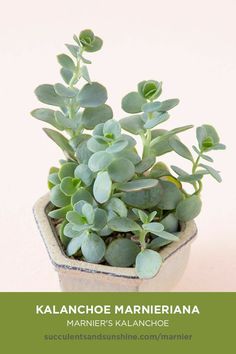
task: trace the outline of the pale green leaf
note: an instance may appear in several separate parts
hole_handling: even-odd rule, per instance
[[[128,218],[124,217],[115,217],[108,222],[108,227],[115,231],[121,232],[125,232],[141,230],[141,227],[134,221]]]
[[[113,117],[113,113],[111,107],[105,104],[104,104],[94,108],[85,108],[85,109],[82,115],[82,120],[83,126],[87,129],[94,129],[96,125],[100,124],[98,123],[103,123],[112,118]]]
[[[105,103],[107,99],[107,92],[105,87],[100,84],[96,82],[92,82],[91,84],[87,84],[83,86],[78,95],[78,99],[81,107],[85,108],[96,107],[101,105]]]
[[[69,144],[68,140],[60,133],[54,130],[46,128],[43,128],[44,132],[61,148],[63,152],[67,153],[73,160],[74,158],[74,151],[70,145]]]
[[[92,172],[97,172],[106,168],[111,164],[112,159],[112,155],[105,151],[98,151],[91,156],[88,162],[88,166]]]
[[[184,158],[189,160],[193,162],[193,157],[190,151],[182,142],[178,140],[172,140],[174,139],[170,140],[169,139],[169,144],[176,153]]]
[[[60,96],[56,93],[54,88],[53,85],[48,84],[44,84],[39,86],[35,89],[35,93],[39,101],[50,105],[62,107],[65,105],[64,100],[64,98]]]
[[[145,249],[145,250],[139,253],[136,258],[135,268],[138,276],[142,279],[146,279],[153,278],[158,272],[161,266],[162,262],[162,258],[159,253],[149,249]]]
[[[176,216],[180,221],[184,221],[185,222],[191,220],[192,220],[200,213],[201,209],[202,203],[199,197],[200,196],[194,195],[192,196],[187,198],[179,202],[176,209]]]
[[[99,172],[94,183],[93,188],[93,193],[96,200],[100,203],[104,203],[108,201],[110,197],[112,188],[112,182],[108,173],[108,172],[104,171],[106,172]]]
[[[112,180],[120,183],[129,181],[134,175],[135,173],[135,168],[132,162],[124,158],[119,158],[114,160],[113,160],[109,166],[108,167],[108,172]]]
[[[60,208],[63,207],[67,206],[70,204],[71,198],[63,193],[60,188],[60,185],[57,185],[53,187],[50,192],[50,199],[51,203]]]
[[[84,256],[86,261],[89,262],[94,263],[98,263],[101,261],[105,254],[106,248],[105,244],[101,237],[94,233],[92,233],[89,235],[83,240],[81,248],[83,256]]]
[[[73,72],[75,69],[75,65],[73,61],[68,55],[64,54],[61,54],[57,56],[57,59],[59,63],[62,67],[67,69]]]
[[[125,192],[138,191],[152,188],[158,185],[158,180],[154,179],[136,179],[138,180],[133,180],[133,181],[121,184],[120,183],[118,187],[119,189],[120,190]]]
[[[112,266],[119,267],[128,267],[134,264],[135,262],[136,257],[140,250],[138,246],[135,243],[128,239],[122,238],[124,239],[118,239],[111,242],[108,247],[105,254],[105,258],[108,263]]]
[[[122,108],[125,112],[130,113],[138,113],[142,111],[142,105],[147,101],[137,92],[129,92],[122,100]]]

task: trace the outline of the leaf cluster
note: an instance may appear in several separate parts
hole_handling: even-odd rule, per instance
[[[215,128],[210,125],[204,124],[196,129],[197,142],[192,151],[180,140],[178,134],[190,129],[192,125],[182,126],[171,130],[161,129],[158,126],[170,118],[170,110],[179,104],[178,98],[163,100],[159,100],[162,93],[162,83],[154,80],[146,80],[138,83],[136,90],[125,95],[121,104],[124,111],[130,115],[117,121],[113,119],[113,111],[107,103],[107,91],[104,86],[90,78],[88,66],[92,62],[84,57],[84,53],[92,53],[101,49],[103,41],[90,30],[84,30],[78,36],[74,35],[74,44],[66,44],[69,54],[63,53],[57,56],[60,67],[60,72],[64,83],[44,84],[37,87],[35,93],[39,101],[52,107],[37,108],[31,112],[32,116],[52,126],[52,128],[44,128],[45,133],[58,145],[65,155],[65,159],[60,161],[60,167],[51,167],[48,178],[48,184],[50,191],[50,200],[53,207],[49,215],[59,226],[59,236],[68,256],[94,263],[102,263],[120,267],[135,266],[137,274],[140,278],[153,278],[159,270],[162,262],[159,250],[171,242],[178,242],[180,235],[180,224],[193,219],[200,213],[202,203],[200,197],[204,175],[210,175],[220,183],[221,179],[219,172],[201,160],[212,163],[213,159],[207,154],[214,150],[222,150],[226,147],[221,143]],[[171,169],[164,163],[156,159],[170,152],[174,152],[191,163],[190,172],[186,171],[172,164]],[[142,156],[137,153],[135,136],[141,137],[143,147]],[[185,183],[192,185],[193,193],[187,193],[184,187]]]

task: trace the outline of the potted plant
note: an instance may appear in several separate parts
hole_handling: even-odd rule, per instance
[[[48,178],[50,194],[43,197],[36,203],[34,210],[37,222],[52,261],[59,273],[62,289],[69,291],[140,291],[166,290],[171,287],[181,274],[186,264],[191,242],[197,231],[193,220],[200,212],[202,204],[200,197],[204,175],[210,175],[220,183],[221,179],[218,171],[209,165],[214,160],[207,154],[213,150],[224,150],[226,145],[221,144],[218,134],[213,126],[205,124],[196,129],[197,145],[193,145],[193,152],[179,139],[178,134],[192,128],[192,125],[183,126],[170,130],[160,129],[159,125],[170,119],[169,111],[179,103],[178,99],[159,100],[162,90],[162,82],[149,80],[138,83],[136,90],[127,94],[122,100],[122,108],[129,115],[118,121],[113,119],[113,113],[111,107],[107,105],[107,91],[100,83],[91,81],[88,69],[89,61],[83,54],[97,51],[102,48],[103,41],[90,30],[85,30],[73,37],[75,44],[65,44],[70,54],[61,54],[56,57],[61,67],[60,73],[65,83],[45,84],[36,88],[35,93],[39,101],[56,108],[39,108],[32,111],[32,116],[51,125],[54,129],[44,128],[45,133],[61,148],[65,156],[57,167],[51,167]],[[190,168],[188,172],[176,166],[168,166],[158,158],[172,151],[190,162]],[[137,136],[141,137],[142,145],[141,155],[137,150]],[[191,187],[191,191],[186,191],[186,183]]]

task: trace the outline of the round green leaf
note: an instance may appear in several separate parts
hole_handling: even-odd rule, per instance
[[[118,185],[119,190],[126,192],[138,191],[152,188],[158,185],[158,180],[154,179],[138,179],[127,183],[120,184],[119,187]]]
[[[143,224],[142,226],[144,230],[154,234],[156,235],[160,232],[164,230],[164,226],[160,223],[156,222],[152,222],[152,223]]]
[[[147,247],[148,249],[157,250],[161,247],[162,247],[171,243],[172,241],[159,237],[155,237],[148,245]]]
[[[36,109],[31,112],[31,115],[35,118],[39,120],[43,121],[49,124],[50,124],[56,128],[60,130],[62,130],[62,128],[60,124],[56,121],[54,113],[55,113],[55,111],[50,109],[42,108],[40,109]]]
[[[153,178],[157,178],[157,179],[163,176],[171,175],[170,174],[169,170],[167,166],[162,162],[157,162],[152,168],[150,172],[149,176]]]
[[[109,166],[108,167],[108,172],[112,180],[116,182],[123,182],[127,181],[131,179],[135,173],[135,168],[132,162],[124,158],[118,158],[120,159],[113,160]]]
[[[103,42],[101,38],[97,36],[95,36],[94,40],[91,47],[86,47],[86,51],[89,52],[95,52],[101,49],[101,48],[103,44]]]
[[[93,198],[89,191],[88,192],[85,188],[81,188],[74,194],[73,195],[71,199],[71,203],[73,206],[77,203],[82,200],[87,202],[91,204],[93,203]]]
[[[65,97],[69,97],[69,98],[77,96],[76,95],[76,91],[73,89],[65,87],[63,84],[59,83],[58,83],[54,85],[54,89],[56,93],[60,96]]]
[[[142,111],[146,113],[152,113],[159,110],[157,109],[160,108],[161,104],[161,102],[157,101],[155,102],[151,102],[145,103],[142,107]]]
[[[141,230],[141,228],[136,222],[131,219],[124,217],[113,217],[108,223],[108,227],[115,231],[124,232],[134,231]]]
[[[83,215],[86,219],[88,223],[89,224],[91,225],[94,221],[94,210],[92,205],[88,203],[85,203],[82,207],[82,211]]]
[[[96,107],[101,105],[105,103],[107,99],[107,92],[105,87],[100,84],[96,82],[92,82],[91,84],[86,84],[80,91],[78,95],[78,98],[80,106],[84,108]]]
[[[39,101],[44,103],[47,104],[55,106],[64,107],[64,99],[56,93],[54,88],[53,85],[45,84],[38,86],[35,91],[35,93]]]
[[[106,226],[107,220],[107,214],[104,209],[97,208],[95,211],[93,225],[92,229],[95,231],[97,231],[101,230]]]
[[[154,158],[156,157],[150,156],[146,158],[145,158],[139,163],[135,166],[135,172],[139,174],[141,174],[146,171],[150,169],[150,167],[154,164],[156,159]]]
[[[123,118],[119,121],[122,128],[132,134],[137,135],[144,131],[144,122],[141,115],[133,115],[135,116],[131,116]]]
[[[96,263],[100,262],[102,258],[103,258],[105,254],[106,248],[105,244],[101,237],[94,233],[93,233],[86,237],[83,241],[81,249],[83,254],[87,262]]]
[[[201,209],[202,203],[199,197],[200,196],[194,195],[190,197],[183,200],[177,205],[176,212],[176,217],[181,221],[187,222],[188,221],[193,219],[200,213]]]
[[[112,155],[105,151],[98,151],[91,156],[88,162],[88,166],[92,172],[97,172],[101,170],[102,170],[108,166],[109,166],[112,160]]]
[[[93,40],[94,42],[94,36],[95,38],[93,31],[89,29],[84,29],[86,30],[81,31],[79,35],[79,40],[81,45],[86,48],[88,46],[92,46]]]
[[[85,109],[82,115],[82,123],[85,129],[94,129],[97,124],[103,123],[112,118],[113,117],[113,113],[111,107],[105,104],[102,105],[95,108],[85,108]]]
[[[49,173],[48,180],[49,189],[50,189],[54,186],[58,184],[60,184],[60,180],[58,176],[58,173],[51,173],[50,175]]]
[[[155,187],[149,189],[132,192],[125,193],[125,194],[122,199],[124,200],[124,202],[130,206],[135,207],[141,209],[147,209],[152,208],[157,206],[160,200],[162,195],[161,190]]]
[[[136,150],[137,149],[131,148],[133,149],[125,149],[119,152],[114,154],[114,157],[118,158],[121,157],[125,158],[131,161],[134,165],[138,164],[141,160],[141,159]]]
[[[207,137],[208,136],[212,138],[210,139],[212,139],[214,144],[218,144],[220,140],[219,136],[216,130],[213,126],[206,124],[204,124],[203,127],[205,129]]]
[[[77,186],[80,181],[71,177],[64,177],[61,182],[60,184],[60,188],[63,193],[68,196],[72,196],[76,191],[77,190]]]
[[[71,119],[67,118],[64,114],[59,111],[56,111],[55,114],[55,118],[57,123],[64,129],[70,129],[75,130],[77,129],[79,125],[79,121],[76,119]]]
[[[50,199],[51,203],[60,208],[63,207],[67,206],[70,204],[71,200],[71,198],[63,193],[60,188],[60,185],[57,185],[51,189],[50,194]]]
[[[125,203],[121,200],[119,198],[113,197],[113,199],[112,197],[107,205],[107,209],[110,210],[114,211],[118,216],[123,217],[127,217],[127,213],[128,213]]]
[[[130,113],[138,113],[142,111],[142,105],[147,101],[137,92],[131,92],[122,98],[122,108],[125,112]]]
[[[79,201],[73,205],[73,209],[82,216],[83,215],[83,211],[82,210],[83,206],[87,203],[85,200],[81,200]]]
[[[77,225],[76,224],[80,225],[84,224],[84,220],[82,216],[76,211],[69,211],[66,215],[66,219],[72,224],[73,224]]]
[[[140,95],[146,99],[153,100],[159,97],[162,91],[162,84],[163,83],[152,80],[147,80],[149,81],[143,81],[138,84],[138,91]]]
[[[165,231],[172,233],[177,232],[178,228],[178,220],[175,215],[171,213],[161,220],[161,223],[164,227]]]
[[[62,67],[67,69],[73,72],[75,69],[75,65],[73,61],[68,55],[64,54],[61,54],[57,56],[57,59],[59,63]]]
[[[62,208],[51,211],[48,214],[48,216],[55,219],[65,218],[67,213],[67,212],[72,210],[72,206],[70,205],[66,205],[68,206],[62,207]]]
[[[99,151],[105,151],[107,147],[107,143],[105,142],[101,143],[96,140],[96,139],[92,137],[92,138],[89,139],[87,143],[87,147],[89,150],[90,151],[95,153]]]
[[[78,146],[76,150],[76,156],[77,160],[81,163],[87,163],[89,159],[92,155],[92,153],[88,148],[88,141],[86,140],[84,141],[82,141]]]
[[[67,247],[67,255],[70,256],[71,256],[78,252],[78,251],[81,247],[82,243],[85,242],[88,237],[89,237],[87,231],[85,231],[82,233],[77,237],[72,238]]]
[[[178,203],[182,200],[183,196],[182,192],[177,187],[174,183],[166,181],[163,181],[159,180],[159,183],[157,188],[160,192],[161,197],[158,203],[158,208],[165,210],[170,210],[175,209]]]
[[[62,77],[65,82],[65,83],[69,84],[73,76],[73,72],[67,69],[62,67],[60,71],[60,73]]]
[[[67,162],[63,164],[60,169],[58,174],[60,179],[62,180],[65,177],[74,177],[74,172],[76,168],[78,165],[77,163],[71,162]]]
[[[107,121],[106,121],[103,126],[103,133],[104,137],[110,138],[112,139],[119,138],[121,134],[121,127],[118,121],[113,120],[115,119],[111,119]]]
[[[73,224],[69,223],[67,223],[64,228],[64,233],[67,238],[72,238],[77,237],[79,236],[81,232],[77,231],[76,232],[73,228]]]
[[[126,140],[120,140],[115,142],[105,150],[108,152],[111,153],[116,153],[121,151],[130,143]]]
[[[81,32],[79,36],[79,44],[82,45],[84,50],[88,52],[95,52],[101,49],[103,43],[102,39],[94,35],[94,34],[91,30],[87,29]],[[78,43],[78,39],[75,37],[76,42]]]
[[[82,181],[86,186],[90,186],[92,183],[94,179],[94,174],[89,168],[86,164],[81,164],[77,166],[74,172],[74,176]]]
[[[60,224],[59,231],[59,237],[61,242],[64,247],[68,247],[67,246],[70,241],[70,240],[64,233],[65,226],[67,225],[67,221],[65,220],[64,222]]]
[[[159,253],[149,249],[145,249],[145,250],[141,252],[137,255],[136,260],[135,266],[137,274],[141,279],[146,279],[153,278],[158,272],[161,266],[162,262],[162,258]]]
[[[119,267],[128,267],[134,264],[135,262],[136,257],[140,250],[137,244],[128,239],[122,238],[124,239],[118,239],[111,242],[108,247],[105,254],[105,258],[108,263],[112,266]]]
[[[106,172],[99,172],[94,183],[93,188],[93,193],[96,200],[100,203],[104,203],[108,201],[110,197],[112,188],[112,182],[108,173],[108,172],[104,171]]]

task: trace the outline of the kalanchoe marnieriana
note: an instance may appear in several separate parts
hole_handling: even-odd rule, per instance
[[[214,127],[205,124],[197,128],[196,133],[198,146],[193,145],[193,152],[179,139],[178,134],[190,129],[192,125],[183,126],[170,130],[160,129],[159,125],[170,119],[169,111],[179,103],[178,99],[159,100],[162,90],[162,83],[154,80],[148,80],[138,83],[136,90],[129,93],[122,98],[122,108],[129,115],[119,121],[114,120],[111,107],[106,104],[107,92],[104,86],[90,79],[88,65],[92,63],[83,54],[97,52],[102,46],[103,41],[90,30],[85,30],[73,37],[75,44],[65,44],[71,55],[61,53],[57,58],[61,68],[60,73],[65,83],[48,84],[40,85],[35,91],[37,97],[41,102],[54,107],[34,109],[32,116],[51,125],[54,129],[44,128],[45,133],[61,148],[65,155],[65,159],[60,161],[60,167],[51,167],[48,179],[52,209],[48,215],[56,221],[60,238],[68,256],[94,263],[101,263],[121,267],[135,266],[137,274],[140,278],[153,278],[160,269],[162,260],[159,250],[172,242],[178,242],[181,233],[180,223],[191,221],[200,213],[201,205],[200,193],[202,189],[202,181],[205,175],[210,175],[221,183],[220,174],[209,164],[214,160],[207,154],[212,151],[225,149]],[[188,172],[175,165],[169,167],[157,158],[172,151],[188,160],[191,166]],[[141,157],[136,150],[136,140],[133,136],[140,136],[143,146]],[[187,192],[184,187],[185,183],[192,185],[192,192]]]

